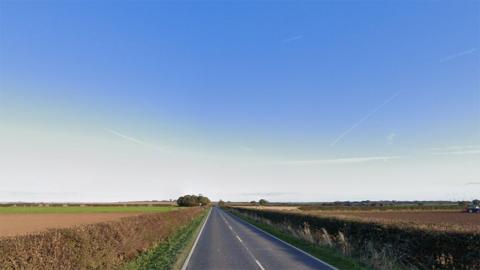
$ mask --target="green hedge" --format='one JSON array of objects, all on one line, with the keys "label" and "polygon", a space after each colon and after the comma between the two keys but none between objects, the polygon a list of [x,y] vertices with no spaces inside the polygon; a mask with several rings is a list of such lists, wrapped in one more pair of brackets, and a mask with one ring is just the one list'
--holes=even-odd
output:
[{"label": "green hedge", "polygon": [[414,266],[420,269],[480,269],[480,234],[469,232],[454,232],[427,230],[398,225],[390,225],[368,222],[345,220],[336,218],[315,216],[296,213],[262,210],[235,208],[239,212],[266,219],[275,224],[289,224],[293,227],[303,227],[307,222],[311,232],[319,232],[323,227],[331,236],[342,232],[347,238],[352,250],[361,251],[368,245],[378,250],[389,248],[402,264]]}]

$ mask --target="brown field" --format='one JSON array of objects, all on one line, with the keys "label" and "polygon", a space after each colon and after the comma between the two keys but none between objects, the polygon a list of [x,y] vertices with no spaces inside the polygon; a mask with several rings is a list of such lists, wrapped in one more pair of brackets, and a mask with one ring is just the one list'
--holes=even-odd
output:
[{"label": "brown field", "polygon": [[266,210],[296,212],[311,215],[334,217],[343,219],[358,220],[369,222],[373,222],[385,224],[397,224],[414,226],[418,228],[435,229],[445,231],[461,231],[480,232],[480,214],[470,214],[461,212],[457,210],[406,210],[404,209],[398,210],[315,210],[303,211],[294,206],[239,206],[236,208],[242,208],[256,210]]},{"label": "brown field", "polygon": [[238,208],[254,209],[269,210],[290,211],[293,211],[298,210],[298,206],[235,206]]},{"label": "brown field", "polygon": [[480,231],[480,215],[449,211],[367,211],[312,211],[308,214],[324,216],[331,216],[341,218],[360,220],[392,224],[396,223],[409,224],[417,226],[442,229],[443,230],[476,231]]},{"label": "brown field", "polygon": [[63,213],[59,214],[55,213],[48,213],[44,214],[0,214],[0,237],[22,235],[44,231],[50,228],[64,228],[81,225],[117,220],[124,217],[139,215],[141,213],[69,213],[67,214]]}]

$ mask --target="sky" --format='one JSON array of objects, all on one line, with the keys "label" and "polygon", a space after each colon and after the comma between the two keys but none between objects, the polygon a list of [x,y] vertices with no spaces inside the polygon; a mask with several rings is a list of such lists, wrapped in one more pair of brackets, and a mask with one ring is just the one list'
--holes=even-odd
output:
[{"label": "sky", "polygon": [[174,199],[186,193],[201,193],[215,200],[324,201],[349,200],[468,200],[480,197],[480,1],[341,1],[293,2],[119,1],[0,1],[0,201],[113,201]]}]

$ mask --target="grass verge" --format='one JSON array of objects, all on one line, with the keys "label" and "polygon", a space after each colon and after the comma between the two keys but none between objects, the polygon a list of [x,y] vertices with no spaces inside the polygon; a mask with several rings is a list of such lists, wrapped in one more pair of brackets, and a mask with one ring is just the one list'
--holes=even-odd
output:
[{"label": "grass verge", "polygon": [[345,256],[340,252],[332,248],[316,245],[294,237],[277,229],[272,226],[259,222],[247,217],[238,214],[230,211],[232,213],[244,220],[257,227],[296,247],[333,266],[339,269],[344,270],[369,270],[369,268],[362,262],[350,257]]},{"label": "grass verge", "polygon": [[124,267],[124,270],[154,270],[181,269],[183,263],[186,258],[195,238],[201,226],[202,222],[208,213],[206,210],[201,216],[195,219],[189,224],[180,228],[175,234],[163,241],[154,248],[141,255]]}]

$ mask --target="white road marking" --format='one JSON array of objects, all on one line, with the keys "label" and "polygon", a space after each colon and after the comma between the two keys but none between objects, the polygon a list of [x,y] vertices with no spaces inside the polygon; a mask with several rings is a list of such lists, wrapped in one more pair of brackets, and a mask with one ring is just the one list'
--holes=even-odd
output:
[{"label": "white road marking", "polygon": [[317,261],[335,270],[339,270],[339,269],[323,261],[304,251],[281,239],[273,235],[258,227],[243,220],[242,219],[231,214],[228,215],[233,219],[238,221],[239,222],[254,228],[277,240],[290,247],[300,252]]},{"label": "white road marking", "polygon": [[265,270],[265,269],[258,260],[255,260],[255,261],[260,268],[261,270]]},{"label": "white road marking", "polygon": [[247,252],[253,259],[259,267],[261,270],[265,270],[265,269],[255,256],[253,254],[243,241],[235,231],[229,224],[227,220],[225,218],[222,213],[224,211],[221,211],[220,214],[222,218],[229,228],[239,241],[244,248],[245,248]]},{"label": "white road marking", "polygon": [[184,263],[181,269],[182,270],[186,270],[189,262],[192,256],[194,250],[204,229],[205,226],[210,216],[212,209],[211,207],[209,211],[209,212],[205,220],[204,221],[199,233],[196,238],[194,243],[189,253],[187,258]]}]

